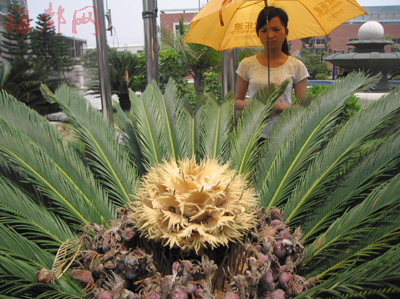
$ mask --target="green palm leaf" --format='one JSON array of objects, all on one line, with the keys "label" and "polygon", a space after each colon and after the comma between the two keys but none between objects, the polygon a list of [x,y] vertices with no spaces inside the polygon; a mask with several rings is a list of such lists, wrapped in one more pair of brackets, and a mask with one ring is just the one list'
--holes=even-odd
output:
[{"label": "green palm leaf", "polygon": [[244,110],[240,118],[238,119],[236,128],[233,130],[231,142],[231,151],[230,155],[232,160],[232,166],[237,168],[238,174],[251,174],[257,159],[259,147],[257,145],[259,138],[259,136],[266,124],[264,121],[268,116],[275,102],[284,91],[288,83],[286,80],[282,85],[275,90],[274,86],[272,84],[269,89],[267,87],[259,89]]},{"label": "green palm leaf", "polygon": [[400,162],[400,154],[398,149],[400,148],[400,137],[386,139],[383,144],[379,143],[378,145],[371,148],[370,153],[363,161],[360,165],[356,166],[346,178],[333,191],[324,201],[324,204],[305,220],[303,228],[304,235],[303,240],[304,244],[310,243],[317,235],[328,228],[328,226],[352,204],[364,198],[363,194],[376,187],[384,180],[388,179],[390,175]]},{"label": "green palm leaf", "polygon": [[[1,243],[0,244],[1,252],[10,257],[12,256],[21,259],[25,260],[25,262],[35,267],[44,267],[51,268],[54,259],[54,255],[42,249],[34,242],[28,239],[20,234],[13,228],[6,226],[1,223],[0,228]],[[34,277],[36,270],[32,273],[24,273],[19,276],[29,275],[29,277]],[[0,269],[6,272],[7,268],[5,266],[0,264]]]},{"label": "green palm leaf", "polygon": [[140,98],[130,90],[130,96],[132,103],[132,109],[135,121],[134,124],[135,130],[140,142],[140,146],[142,153],[146,160],[144,162],[147,168],[161,162],[165,155],[164,146],[161,141],[162,130],[160,113],[158,110],[159,105],[158,105],[156,97],[158,88],[153,84],[148,86]]},{"label": "green palm leaf", "polygon": [[315,154],[323,145],[336,129],[336,122],[339,112],[343,107],[345,103],[356,91],[368,88],[376,84],[377,78],[364,79],[363,73],[349,76],[344,80],[332,85],[329,89],[318,97],[307,107],[306,112],[302,113],[294,132],[291,130],[285,131],[290,135],[282,136],[283,144],[276,153],[271,152],[260,167],[264,171],[264,175],[258,177],[256,184],[257,188],[261,193],[263,197],[263,204],[270,206],[282,206],[290,195],[305,169],[314,158]]},{"label": "green palm leaf", "polygon": [[[3,296],[9,295],[18,296],[17,298],[31,298],[32,293],[36,290],[42,290],[42,293],[34,298],[54,298],[52,299],[61,298],[65,299],[68,298],[79,298],[83,299],[82,290],[79,286],[69,279],[62,278],[61,280],[56,280],[54,284],[48,285],[37,282],[36,276],[37,268],[24,261],[21,259],[16,259],[4,253],[0,253],[0,277],[2,288],[2,292]],[[14,297],[2,297],[5,298],[12,298]],[[2,271],[6,268],[6,272]]]},{"label": "green palm leaf", "polygon": [[[301,115],[306,110],[301,106],[292,106],[288,108],[282,113],[280,115],[269,134],[267,140],[262,145],[260,149],[260,158],[256,167],[257,173],[255,176],[256,187],[260,188],[260,184],[264,178],[268,177],[269,173],[275,172],[279,164],[274,161],[279,161],[288,154],[284,147],[285,143],[282,140],[282,136],[288,136],[296,130]],[[259,190],[263,207],[269,203],[264,200],[269,197],[264,194],[266,188]]]},{"label": "green palm leaf", "polygon": [[53,206],[61,209],[67,218],[73,221],[76,225],[92,221],[102,220],[91,211],[92,207],[92,203],[87,203],[81,199],[81,193],[76,190],[73,185],[64,180],[64,175],[60,169],[54,166],[54,161],[50,159],[42,149],[31,142],[28,137],[17,129],[10,123],[0,117],[0,152],[7,158],[9,163],[13,163],[28,175],[30,181],[39,186],[39,190],[44,194],[51,198]]},{"label": "green palm leaf", "polygon": [[[358,264],[372,259],[376,256],[389,249],[392,247],[391,242],[399,238],[400,236],[400,219],[396,213],[381,213],[368,221],[370,225],[366,225],[367,221],[365,221],[360,228],[355,229],[351,231],[348,236],[341,236],[343,241],[341,245],[330,258],[322,263],[321,264],[319,258],[313,260],[313,264],[312,268],[315,270],[307,273],[307,277],[317,276],[327,278],[335,274],[341,270],[352,266],[356,260]],[[368,233],[368,238],[365,238],[365,233]],[[330,253],[325,251],[324,254],[330,255]],[[339,242],[338,242],[333,246],[337,246]],[[394,208],[399,208],[399,206],[395,206]]]},{"label": "green palm leaf", "polygon": [[33,241],[26,238],[13,229],[0,223],[0,277],[2,294],[6,295],[19,295],[24,298],[35,289],[49,290],[41,293],[42,298],[82,298],[82,289],[67,277],[55,280],[55,284],[47,285],[38,283],[36,276],[37,269],[44,268],[51,269],[55,256],[44,250]]},{"label": "green palm leaf", "polygon": [[304,179],[298,183],[291,197],[288,201],[284,209],[285,215],[285,222],[293,225],[297,225],[303,222],[304,217],[309,214],[311,209],[335,182],[338,176],[343,171],[350,166],[346,164],[352,159],[355,151],[368,140],[376,137],[383,129],[386,130],[391,127],[397,128],[396,119],[400,110],[400,102],[396,100],[399,96],[400,90],[397,90],[373,103],[352,117],[340,131],[336,134],[323,151],[319,152],[315,160],[304,175]]},{"label": "green palm leaf", "polygon": [[5,84],[6,83],[11,71],[11,66],[7,59],[2,58],[1,60],[0,75],[0,86],[3,90],[3,88]]},{"label": "green palm leaf", "polygon": [[36,243],[49,249],[52,248],[56,251],[59,246],[68,239],[74,237],[75,235],[64,221],[63,221],[44,207],[39,205],[10,182],[1,177],[0,178],[0,218],[2,219],[2,223],[11,226],[15,229],[19,230],[21,235],[34,239]]},{"label": "green palm leaf", "polygon": [[190,142],[190,123],[188,122],[187,115],[184,110],[183,102],[179,99],[177,97],[176,89],[172,80],[170,80],[167,85],[163,96],[157,86],[154,86],[155,95],[158,101],[159,109],[161,115],[162,125],[164,129],[162,136],[163,143],[165,147],[166,158],[169,159],[170,157],[176,161],[179,158],[189,157],[191,153]]},{"label": "green palm leaf", "polygon": [[[400,224],[397,213],[400,202],[400,173],[388,183],[376,189],[361,203],[332,223],[328,230],[318,237],[312,244],[307,247],[304,263],[306,265],[311,262],[313,263],[311,275],[315,275],[331,267],[330,263],[326,263],[326,257],[329,256],[333,260],[339,260],[348,259],[347,264],[356,258],[359,259],[360,255],[353,256],[351,249],[338,257],[338,252],[343,246],[347,247],[358,243],[366,245],[371,244],[376,240],[380,240],[386,234],[392,235],[397,229],[397,236],[400,232]],[[365,235],[361,232],[368,233],[369,237],[366,244]],[[367,256],[377,250],[376,248],[370,252],[364,252]],[[380,248],[384,247],[388,244],[381,241]],[[391,217],[391,208],[395,212]],[[379,222],[380,226],[374,227]],[[333,265],[335,261],[331,261]],[[384,225],[385,221],[388,224]],[[378,234],[374,236],[377,231]],[[357,252],[357,250],[352,251]]]},{"label": "green palm leaf", "polygon": [[400,293],[400,289],[397,284],[400,278],[400,249],[400,245],[397,244],[374,259],[361,263],[355,267],[351,267],[318,285],[303,293],[295,298],[322,298],[329,298],[329,295],[342,298],[349,298],[350,296],[354,298],[365,298],[371,296],[370,298],[389,298],[385,295],[390,295],[394,293]]},{"label": "green palm leaf", "polygon": [[188,130],[187,134],[188,134],[187,142],[186,146],[190,149],[190,157],[194,157],[196,154],[201,155],[198,153],[200,142],[200,135],[202,124],[202,116],[203,106],[204,96],[199,99],[195,109],[191,106],[189,102],[186,98],[182,99],[183,107],[183,111],[186,115],[186,118],[188,122]]},{"label": "green palm leaf", "polygon": [[229,133],[232,129],[232,94],[229,94],[221,104],[218,101],[214,95],[208,95],[202,110],[201,113],[202,117],[200,121],[202,125],[200,127],[200,141],[198,145],[201,157],[210,157],[214,159],[220,158],[222,162],[227,161],[227,152],[229,145]]},{"label": "green palm leaf", "polygon": [[108,200],[105,194],[100,188],[93,175],[85,165],[72,147],[65,143],[62,137],[50,123],[34,111],[5,93],[2,93],[0,97],[0,117],[6,121],[11,123],[30,139],[29,142],[40,148],[50,162],[54,163],[53,167],[57,168],[65,181],[70,187],[75,189],[79,196],[86,204],[91,206],[92,220],[100,224],[105,224],[110,219],[115,219],[114,207]]},{"label": "green palm leaf", "polygon": [[70,88],[66,85],[60,86],[54,95],[42,84],[41,89],[44,96],[50,101],[56,101],[62,108],[64,113],[66,113],[74,125],[78,135],[85,144],[90,154],[94,158],[90,161],[98,173],[102,183],[106,186],[108,191],[115,201],[117,205],[121,206],[126,205],[129,201],[129,195],[134,189],[138,177],[137,172],[129,162],[128,154],[124,148],[118,144],[113,129],[109,127],[107,123],[99,112],[88,104],[85,98],[77,91]]},{"label": "green palm leaf", "polygon": [[122,132],[122,139],[125,146],[127,147],[132,164],[137,168],[139,175],[145,174],[145,168],[143,164],[143,157],[137,133],[134,125],[135,121],[132,109],[129,111],[129,115],[128,117],[119,105],[115,105],[117,112],[117,116],[116,122],[119,128]]},{"label": "green palm leaf", "polygon": [[0,294],[0,299],[18,299],[18,297],[13,297]]}]

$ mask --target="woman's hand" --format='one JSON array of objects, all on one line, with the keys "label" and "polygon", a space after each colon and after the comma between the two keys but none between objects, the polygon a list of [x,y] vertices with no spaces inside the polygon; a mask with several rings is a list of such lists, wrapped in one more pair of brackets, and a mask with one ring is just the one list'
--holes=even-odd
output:
[{"label": "woman's hand", "polygon": [[271,116],[275,116],[280,114],[282,112],[289,106],[290,106],[290,105],[283,103],[282,104],[279,100],[279,98],[275,105],[272,109],[271,112]]}]

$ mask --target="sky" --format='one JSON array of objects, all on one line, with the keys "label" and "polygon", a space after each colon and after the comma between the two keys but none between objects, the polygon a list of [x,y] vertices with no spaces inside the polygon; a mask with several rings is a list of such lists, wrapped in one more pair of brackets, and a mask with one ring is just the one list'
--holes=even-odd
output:
[{"label": "sky", "polygon": [[[46,10],[54,13],[53,19],[56,27],[56,31],[68,36],[77,38],[86,39],[88,48],[93,48],[96,46],[95,29],[94,25],[90,20],[89,13],[93,11],[93,0],[28,0],[28,6],[29,16],[32,20],[31,26],[35,25],[34,23],[38,15]],[[112,24],[115,29],[112,36],[107,31],[107,40],[109,45],[113,47],[122,47],[126,45],[131,46],[144,44],[144,37],[142,13],[142,9],[143,0],[104,0],[104,11],[111,9]],[[158,11],[165,9],[192,9],[204,6],[208,0],[157,0]],[[373,0],[358,0],[357,2],[362,6],[391,5],[399,5],[399,0],[385,0],[381,1]],[[86,18],[86,24],[83,18],[84,13]],[[157,20],[159,23],[159,14]]]}]

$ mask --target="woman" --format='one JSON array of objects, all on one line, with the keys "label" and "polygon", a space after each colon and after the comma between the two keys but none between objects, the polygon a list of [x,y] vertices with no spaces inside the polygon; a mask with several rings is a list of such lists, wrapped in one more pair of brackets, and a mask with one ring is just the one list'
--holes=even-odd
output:
[{"label": "woman", "polygon": [[288,16],[281,8],[269,7],[268,12],[269,22],[268,26],[269,32],[269,41],[267,46],[266,8],[259,13],[256,28],[257,34],[264,47],[264,51],[260,54],[243,59],[238,68],[237,73],[237,83],[234,106],[238,110],[243,110],[248,103],[245,99],[248,89],[250,100],[259,88],[268,84],[268,55],[270,66],[270,82],[278,86],[286,80],[289,80],[289,84],[285,92],[277,101],[273,109],[269,123],[260,136],[266,138],[269,131],[272,127],[277,115],[292,104],[292,90],[294,89],[296,98],[299,99],[306,97],[307,93],[307,78],[309,75],[305,65],[299,60],[290,56],[286,39],[288,32]]}]

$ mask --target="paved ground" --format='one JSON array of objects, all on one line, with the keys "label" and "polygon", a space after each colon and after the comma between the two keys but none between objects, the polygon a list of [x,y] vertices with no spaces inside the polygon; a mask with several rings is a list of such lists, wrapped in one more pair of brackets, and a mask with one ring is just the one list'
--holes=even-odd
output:
[{"label": "paved ground", "polygon": [[[96,95],[92,95],[88,94],[89,92],[85,89],[80,89],[81,94],[89,101],[92,106],[100,110],[102,108],[101,99],[100,97]],[[115,96],[117,98],[115,95],[113,98],[113,100]]]}]

